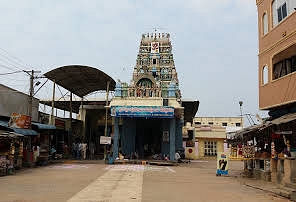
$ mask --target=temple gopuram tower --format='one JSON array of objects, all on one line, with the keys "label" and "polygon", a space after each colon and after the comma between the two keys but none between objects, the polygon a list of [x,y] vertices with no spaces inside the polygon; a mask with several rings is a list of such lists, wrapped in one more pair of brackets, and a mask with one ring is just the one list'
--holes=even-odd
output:
[{"label": "temple gopuram tower", "polygon": [[157,156],[168,156],[170,160],[174,160],[174,155],[177,150],[183,150],[182,143],[182,127],[184,124],[184,109],[181,104],[181,93],[179,89],[179,82],[172,52],[172,46],[169,33],[153,33],[151,34],[143,34],[141,40],[138,54],[136,60],[136,64],[134,68],[131,82],[129,84],[118,81],[116,85],[115,96],[110,103],[111,111],[111,115],[113,118],[113,152],[114,158],[117,158],[119,149],[126,156],[131,155],[136,152],[142,160]]}]

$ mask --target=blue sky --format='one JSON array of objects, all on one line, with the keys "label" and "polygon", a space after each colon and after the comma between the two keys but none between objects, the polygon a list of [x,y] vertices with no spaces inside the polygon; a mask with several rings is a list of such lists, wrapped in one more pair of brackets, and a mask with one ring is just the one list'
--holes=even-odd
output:
[{"label": "blue sky", "polygon": [[[183,98],[200,100],[200,106],[197,116],[240,116],[238,101],[243,100],[243,113],[262,114],[258,108],[258,81],[257,68],[258,40],[256,0],[187,0],[183,1],[173,0],[152,0],[148,1],[124,0],[77,1],[73,0],[57,1],[58,0],[44,1],[31,0],[25,1],[10,0],[0,2],[0,22],[2,30],[0,34],[0,73],[15,71],[21,69],[32,70],[39,70],[43,73],[60,66],[72,64],[81,64],[96,67],[108,74],[116,80],[130,82],[142,33],[152,33],[155,27],[159,32],[170,33],[172,41],[176,68],[178,73]],[[29,77],[23,73],[19,73],[10,76],[0,75],[1,83],[24,92],[28,92],[29,86]],[[43,98],[50,98],[50,85],[40,90],[36,97]],[[15,63],[6,58],[12,56],[22,60]],[[8,51],[9,56],[4,51]]]}]

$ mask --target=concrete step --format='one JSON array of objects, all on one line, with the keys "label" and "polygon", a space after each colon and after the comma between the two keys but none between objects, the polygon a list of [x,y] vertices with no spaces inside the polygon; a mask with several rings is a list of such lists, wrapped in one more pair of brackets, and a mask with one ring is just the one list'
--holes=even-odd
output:
[{"label": "concrete step", "polygon": [[286,198],[290,198],[291,192],[286,190],[282,188],[278,188],[274,190],[275,193]]},{"label": "concrete step", "polygon": [[293,201],[296,201],[296,192],[292,192],[290,195],[290,199]]},{"label": "concrete step", "polygon": [[286,183],[285,186],[286,187],[293,189],[295,192],[296,190],[296,183]]},{"label": "concrete step", "polygon": [[295,190],[294,188],[284,186],[282,189],[291,193],[292,192],[296,191]]}]

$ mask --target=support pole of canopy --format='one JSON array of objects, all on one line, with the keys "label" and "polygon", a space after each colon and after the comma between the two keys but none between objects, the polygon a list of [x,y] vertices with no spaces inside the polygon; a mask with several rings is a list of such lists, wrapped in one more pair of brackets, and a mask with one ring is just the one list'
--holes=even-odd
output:
[{"label": "support pole of canopy", "polygon": [[176,123],[175,118],[171,118],[173,119],[170,119],[170,135],[169,133],[170,137],[169,141],[170,143],[170,151],[169,156],[170,154],[170,159],[171,161],[175,160],[174,158],[176,147],[175,149],[175,144],[176,128]]},{"label": "support pole of canopy", "polygon": [[55,83],[56,85],[55,80],[53,80],[53,90],[52,99],[51,112],[49,122],[50,125],[54,125],[54,108],[55,94]]},{"label": "support pole of canopy", "polygon": [[116,159],[118,156],[118,151],[119,147],[118,149],[119,143],[119,118],[117,117],[113,118],[115,119],[114,122],[114,134],[113,138],[114,136],[113,141],[113,159]]},{"label": "support pole of canopy", "polygon": [[71,145],[72,135],[72,92],[70,92],[70,121],[69,130],[68,141],[68,145]]},{"label": "support pole of canopy", "polygon": [[81,120],[83,125],[82,130],[82,134],[86,142],[86,138],[88,141],[88,145],[89,145],[91,141],[90,136],[87,136],[85,130],[86,122],[85,124],[86,119],[85,121],[86,114],[86,110],[84,113],[83,102],[83,95],[81,98],[81,102],[80,106],[81,104],[80,116],[80,120]]},{"label": "support pole of canopy", "polygon": [[[72,96],[72,92],[70,92],[70,122],[72,123]],[[72,124],[71,124],[70,123],[70,128],[72,128]]]},{"label": "support pole of canopy", "polygon": [[[107,118],[108,120],[108,105],[109,93],[109,89],[110,81],[107,81],[106,97],[106,101],[105,112],[105,128],[104,135],[106,138],[107,134],[107,125],[108,127],[107,123],[108,124],[107,120],[108,122]],[[106,144],[104,147],[104,159],[106,159]]]},{"label": "support pole of canopy", "polygon": [[81,99],[81,108],[83,111],[83,96]]}]

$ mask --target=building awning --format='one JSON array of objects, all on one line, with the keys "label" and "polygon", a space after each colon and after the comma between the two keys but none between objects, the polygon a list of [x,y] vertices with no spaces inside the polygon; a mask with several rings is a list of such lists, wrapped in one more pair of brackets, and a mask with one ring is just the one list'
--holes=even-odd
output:
[{"label": "building awning", "polygon": [[0,126],[7,127],[8,129],[8,121],[2,120],[0,120]]},{"label": "building awning", "polygon": [[111,109],[111,116],[116,117],[120,117],[139,118],[174,118],[174,108],[172,107],[149,106],[112,106]]},{"label": "building awning", "polygon": [[35,130],[27,129],[16,128],[12,128],[14,131],[15,132],[19,134],[21,134],[25,136],[37,136],[38,134]]},{"label": "building awning", "polygon": [[33,123],[32,121],[32,126],[35,126],[39,128],[37,129],[44,130],[55,130],[56,128],[56,126],[54,125],[45,124],[39,123]]},{"label": "building awning", "polygon": [[270,121],[267,122],[262,124],[250,126],[246,128],[244,128],[240,130],[233,132],[234,136],[234,138],[242,137],[248,135],[252,133],[254,134],[258,132],[262,131],[269,127],[273,125]]},{"label": "building awning", "polygon": [[2,120],[0,120],[0,126],[7,128],[14,131],[16,133],[26,136],[36,136],[39,134],[34,130],[29,129],[13,128],[8,126],[8,121]]},{"label": "building awning", "polygon": [[291,114],[287,114],[280,117],[271,121],[271,123],[277,125],[290,122],[291,121],[296,120],[296,113],[289,113]]},{"label": "building awning", "polygon": [[23,137],[25,136],[14,132],[13,132],[2,130],[0,130],[0,139],[3,138],[12,139],[21,138],[19,137]]}]

